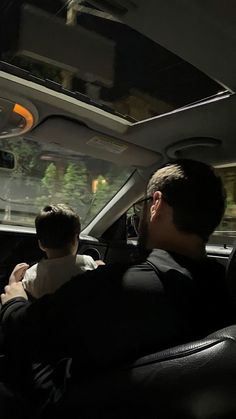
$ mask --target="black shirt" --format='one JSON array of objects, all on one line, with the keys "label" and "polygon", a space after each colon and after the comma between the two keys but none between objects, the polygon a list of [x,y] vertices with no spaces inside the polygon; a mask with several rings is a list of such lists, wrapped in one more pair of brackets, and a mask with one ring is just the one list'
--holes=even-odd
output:
[{"label": "black shirt", "polygon": [[1,314],[6,343],[6,352],[12,357],[21,355],[24,360],[53,362],[66,357],[72,358],[76,370],[88,372],[89,368],[106,368],[112,365],[135,359],[139,356],[184,342],[196,339],[234,322],[230,309],[224,277],[224,267],[214,260],[207,258],[197,261],[161,250],[154,249],[145,263],[127,268],[121,265],[107,265],[74,278],[57,290],[55,294],[45,296],[32,303],[20,298],[11,300],[3,306]]}]

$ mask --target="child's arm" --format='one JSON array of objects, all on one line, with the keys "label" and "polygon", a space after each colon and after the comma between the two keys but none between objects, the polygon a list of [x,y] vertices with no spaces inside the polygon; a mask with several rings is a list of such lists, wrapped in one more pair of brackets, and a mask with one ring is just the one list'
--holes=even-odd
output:
[{"label": "child's arm", "polygon": [[95,260],[95,262],[97,265],[97,266],[101,265],[105,265],[105,262],[101,260]]}]

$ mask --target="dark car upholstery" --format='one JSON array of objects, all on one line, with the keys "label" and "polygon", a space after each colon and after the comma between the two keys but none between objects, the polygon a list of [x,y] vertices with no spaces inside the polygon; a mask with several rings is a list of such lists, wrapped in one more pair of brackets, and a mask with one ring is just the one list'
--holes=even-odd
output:
[{"label": "dark car upholstery", "polygon": [[234,304],[236,304],[236,240],[233,245],[233,247],[229,257],[228,260],[226,267],[226,278],[228,286],[229,293]]},{"label": "dark car upholstery", "polygon": [[91,376],[71,387],[59,403],[51,407],[44,416],[48,418],[70,418],[133,419],[141,418],[150,419],[189,418],[203,419],[236,418],[236,324],[218,331],[201,340],[185,344],[143,357],[132,364],[124,366],[102,374]]}]

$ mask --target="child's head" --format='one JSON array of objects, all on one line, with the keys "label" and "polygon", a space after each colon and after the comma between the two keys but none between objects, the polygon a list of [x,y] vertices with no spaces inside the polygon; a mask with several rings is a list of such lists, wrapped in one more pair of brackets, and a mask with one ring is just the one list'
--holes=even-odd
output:
[{"label": "child's head", "polygon": [[47,254],[54,250],[60,252],[66,251],[66,253],[75,253],[77,249],[79,236],[81,227],[79,215],[71,208],[64,204],[59,204],[55,205],[48,205],[42,209],[40,213],[36,216],[35,223],[36,231],[40,246],[42,250],[46,251]]}]

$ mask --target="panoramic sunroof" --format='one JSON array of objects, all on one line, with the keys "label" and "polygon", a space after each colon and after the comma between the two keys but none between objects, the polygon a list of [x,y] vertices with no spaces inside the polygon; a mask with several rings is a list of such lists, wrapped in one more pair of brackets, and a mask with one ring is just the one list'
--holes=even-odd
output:
[{"label": "panoramic sunroof", "polygon": [[226,89],[190,64],[138,32],[125,25],[109,14],[94,7],[89,1],[67,2],[63,0],[38,0],[11,2],[3,0],[0,7],[1,25],[1,69],[67,94],[126,119],[134,123],[158,116],[226,92]]}]

